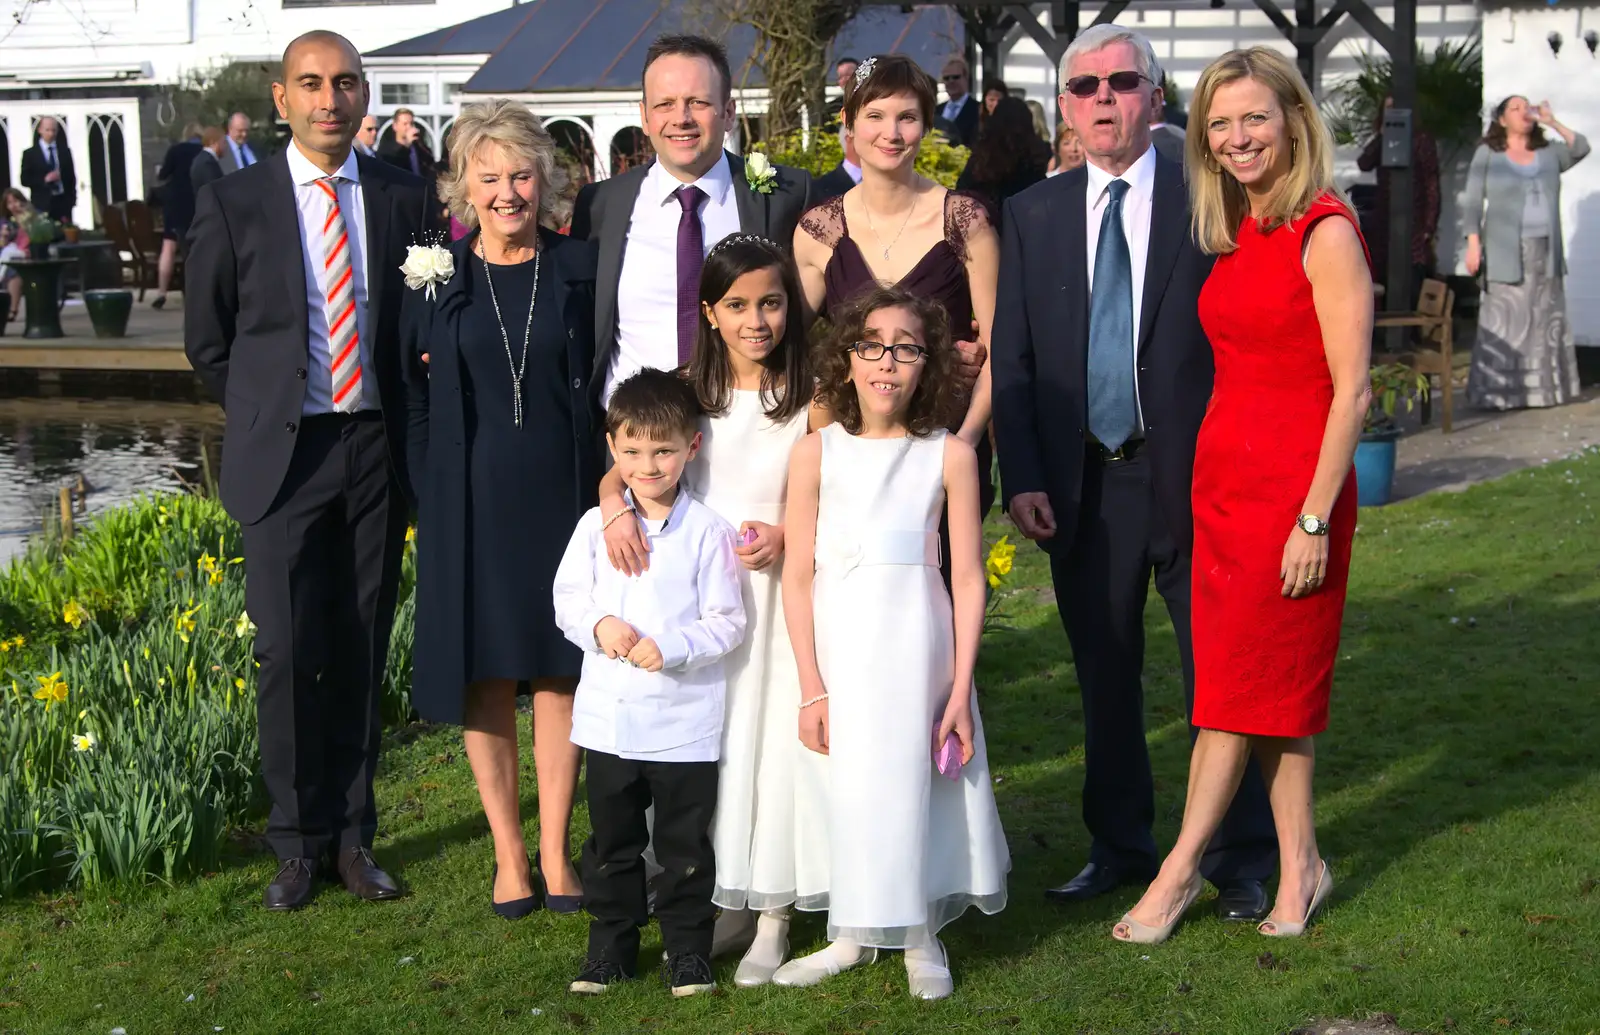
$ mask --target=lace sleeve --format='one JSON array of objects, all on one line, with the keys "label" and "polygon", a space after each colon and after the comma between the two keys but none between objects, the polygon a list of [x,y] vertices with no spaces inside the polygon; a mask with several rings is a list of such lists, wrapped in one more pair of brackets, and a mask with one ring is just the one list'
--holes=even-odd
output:
[{"label": "lace sleeve", "polygon": [[844,198],[840,195],[810,209],[802,216],[799,225],[805,232],[830,250],[835,249],[845,233]]},{"label": "lace sleeve", "polygon": [[967,242],[972,234],[995,225],[986,205],[977,195],[965,192],[951,191],[947,194],[945,218],[945,237],[952,251],[964,264],[968,259]]}]

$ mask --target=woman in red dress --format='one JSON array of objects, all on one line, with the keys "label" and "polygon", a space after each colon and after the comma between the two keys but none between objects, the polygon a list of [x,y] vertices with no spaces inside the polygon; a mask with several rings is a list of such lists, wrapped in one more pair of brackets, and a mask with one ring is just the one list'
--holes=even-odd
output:
[{"label": "woman in red dress", "polygon": [[1332,142],[1311,93],[1292,64],[1272,50],[1255,48],[1227,53],[1204,70],[1196,89],[1186,147],[1194,226],[1201,247],[1219,256],[1199,299],[1200,316],[1215,354],[1216,384],[1199,436],[1194,471],[1193,627],[1195,739],[1182,830],[1154,883],[1112,932],[1120,940],[1157,943],[1169,935],[1202,887],[1198,863],[1236,790],[1250,754],[1258,759],[1268,786],[1279,841],[1281,871],[1275,906],[1258,930],[1266,936],[1298,936],[1333,886],[1317,847],[1312,808],[1313,736],[1325,729],[1356,517],[1356,488],[1351,462],[1369,399],[1372,292],[1368,260],[1353,212],[1333,185]]}]

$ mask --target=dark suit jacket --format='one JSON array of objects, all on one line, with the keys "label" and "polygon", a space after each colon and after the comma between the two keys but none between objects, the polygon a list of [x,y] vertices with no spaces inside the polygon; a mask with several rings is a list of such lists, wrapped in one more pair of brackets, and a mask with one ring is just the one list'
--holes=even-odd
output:
[{"label": "dark suit jacket", "polygon": [[842,162],[829,172],[813,182],[811,194],[811,203],[815,205],[844,194],[856,185],[856,181],[849,175]]},{"label": "dark suit jacket", "polygon": [[[474,486],[469,501],[467,438],[471,384],[465,380],[461,354],[461,318],[474,307],[491,307],[487,294],[474,297],[470,255],[476,233],[451,243],[455,273],[430,302],[422,291],[406,290],[400,306],[407,438],[404,457],[418,518],[418,571],[427,591],[417,598],[418,630],[427,630],[427,649],[417,649],[412,699],[421,716],[434,721],[460,722],[471,661],[461,619],[466,612],[469,560],[466,550],[473,507],[484,507],[525,529],[528,516],[494,507],[494,486]],[[588,371],[593,364],[596,245],[541,229],[542,272],[539,303],[559,308],[565,328],[565,354],[555,361],[569,373]],[[567,503],[569,527],[597,502],[598,483],[604,472],[602,426],[586,376],[578,373],[567,382],[572,431],[567,439],[539,443],[542,448],[567,451],[574,457],[575,482],[540,486],[553,509]]]},{"label": "dark suit jacket", "polygon": [[[598,397],[618,341],[618,290],[628,229],[638,192],[651,166],[647,163],[613,178],[584,186],[577,196],[569,235],[578,240],[597,240],[599,247],[596,292],[595,351],[591,390]],[[776,179],[772,193],[760,194],[750,188],[745,178],[744,159],[729,153],[729,161],[742,232],[760,234],[789,250],[800,218],[814,202],[810,175],[802,170],[775,165]]]},{"label": "dark suit jacket", "polygon": [[1184,162],[1185,140],[1185,130],[1170,124],[1164,124],[1151,132],[1152,143],[1160,155],[1182,166]]},{"label": "dark suit jacket", "polygon": [[936,105],[936,128],[943,130],[951,144],[971,148],[976,143],[979,132],[979,107],[981,102],[969,93],[963,99],[963,106],[954,120],[946,120],[943,116],[944,104]]},{"label": "dark suit jacket", "polygon": [[[20,184],[30,192],[32,205],[41,212],[48,213],[52,211],[51,203],[55,196],[52,184],[45,182],[45,176],[52,170],[46,161],[42,145],[37,143],[23,152],[20,164]],[[75,206],[77,187],[74,161],[71,149],[58,139],[55,144],[64,200],[56,202],[56,206],[68,210]]]},{"label": "dark suit jacket", "polygon": [[[285,152],[202,187],[196,199],[196,216],[189,233],[184,316],[185,347],[193,367],[226,412],[220,494],[228,512],[239,522],[250,525],[265,515],[282,487],[294,449],[305,400],[309,331],[299,216]],[[420,179],[385,164],[357,156],[365,214],[369,346],[393,459],[403,456],[404,414],[399,352],[401,293],[405,290],[400,269],[408,245],[425,232],[424,191]]]},{"label": "dark suit jacket", "polygon": [[[200,191],[206,184],[214,182],[226,175],[220,160],[211,151],[203,149],[193,158],[188,175],[193,196],[197,197]],[[191,198],[190,207],[190,215],[192,221],[195,202]]]},{"label": "dark suit jacket", "polygon": [[[1053,554],[1064,555],[1073,542],[1081,500],[1087,424],[1087,364],[1090,303],[1086,262],[1086,169],[1081,167],[1042,182],[1007,201],[1003,224],[999,284],[991,354],[996,439],[1005,501],[1021,493],[1047,492],[1059,530],[1040,545]],[[1150,236],[1138,333],[1138,383],[1154,490],[1169,532],[1186,553],[1192,545],[1191,479],[1196,439],[1210,397],[1214,357],[1197,315],[1198,296],[1214,261],[1193,242],[1182,168],[1157,154]]]},{"label": "dark suit jacket", "polygon": [[415,143],[409,148],[399,145],[391,136],[387,141],[381,142],[378,151],[378,158],[409,173],[411,172],[410,151],[415,149],[422,177],[430,179],[437,175],[436,160],[427,147]]}]

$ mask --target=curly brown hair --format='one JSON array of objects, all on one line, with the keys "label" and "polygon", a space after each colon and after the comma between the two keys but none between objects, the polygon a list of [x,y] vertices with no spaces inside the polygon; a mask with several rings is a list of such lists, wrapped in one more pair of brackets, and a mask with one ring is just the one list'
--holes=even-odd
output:
[{"label": "curly brown hair", "polygon": [[906,424],[910,435],[923,437],[961,421],[969,399],[957,376],[958,356],[952,340],[948,317],[942,305],[895,287],[877,287],[853,301],[839,319],[833,331],[819,344],[813,364],[817,378],[817,397],[847,432],[858,435],[862,429],[862,414],[855,384],[851,380],[852,345],[863,339],[867,321],[878,310],[903,307],[915,315],[922,326],[921,346],[926,350],[925,365],[907,409]]}]

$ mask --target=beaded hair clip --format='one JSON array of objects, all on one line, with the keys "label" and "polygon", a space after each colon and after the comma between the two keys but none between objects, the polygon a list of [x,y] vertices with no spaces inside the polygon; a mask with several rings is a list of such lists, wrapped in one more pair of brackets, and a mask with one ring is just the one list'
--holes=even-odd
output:
[{"label": "beaded hair clip", "polygon": [[868,58],[859,65],[856,70],[854,76],[854,87],[858,89],[869,79],[876,66],[876,56]]},{"label": "beaded hair clip", "polygon": [[739,244],[747,243],[760,244],[774,248],[778,247],[776,243],[760,235],[741,233],[727,236],[714,245],[708,254],[715,254],[724,249]]}]

